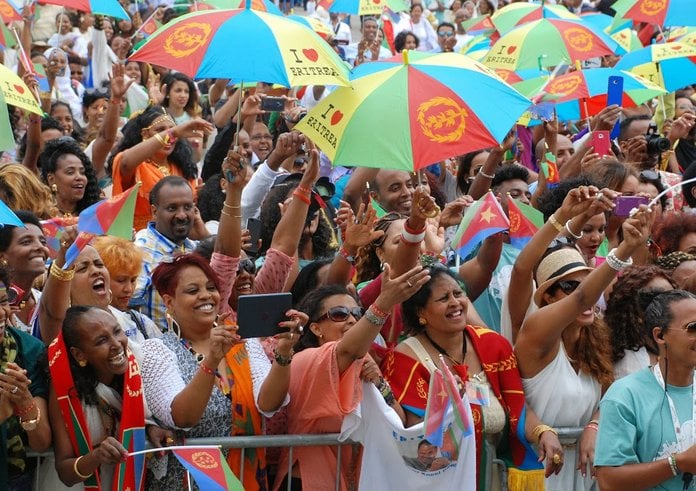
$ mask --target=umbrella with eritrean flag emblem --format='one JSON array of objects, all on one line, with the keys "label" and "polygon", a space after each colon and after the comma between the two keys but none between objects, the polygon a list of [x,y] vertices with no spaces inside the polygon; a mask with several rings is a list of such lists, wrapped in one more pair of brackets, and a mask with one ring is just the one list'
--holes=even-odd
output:
[{"label": "umbrella with eritrean flag emblem", "polygon": [[547,5],[522,2],[518,3],[512,3],[505,6],[496,11],[491,17],[491,22],[501,34],[505,34],[516,27],[523,24],[545,18],[554,19],[565,19],[580,20],[579,16],[575,15],[562,5]]},{"label": "umbrella with eritrean flag emblem", "polygon": [[293,20],[277,15],[251,9],[251,0],[247,0],[247,7],[243,9],[211,10],[187,14],[172,21],[153,34],[129,59],[135,61],[151,63],[181,72],[195,79],[208,78],[227,78],[236,83],[261,81],[278,84],[288,87],[318,84],[335,85],[349,85],[349,70],[330,45],[315,33],[312,29]]},{"label": "umbrella with eritrean flag emblem", "polygon": [[309,137],[330,158],[334,165],[344,165],[409,170],[419,169],[454,155],[498,145],[530,104],[528,100],[484,66],[467,57],[454,53],[429,54],[405,50],[401,55],[385,60],[361,65],[355,70],[351,88],[339,88],[317,104],[295,128]]},{"label": "umbrella with eritrean flag emblem", "polygon": [[[201,0],[196,2],[197,10],[200,11],[216,9],[234,9],[245,8],[245,4],[246,0]],[[279,8],[272,2],[268,0],[251,0],[250,9],[276,14],[279,15],[283,15]]]},{"label": "umbrella with eritrean flag emblem", "polygon": [[616,16],[627,18],[653,25],[666,26],[696,26],[696,12],[695,5],[693,0],[618,0],[612,5],[612,9],[616,12]]},{"label": "umbrella with eritrean flag emblem", "polygon": [[332,12],[360,15],[369,15],[380,16],[386,8],[394,12],[407,11],[410,4],[403,0],[333,0],[330,4],[328,10]]},{"label": "umbrella with eritrean flag emblem", "polygon": [[614,67],[618,69],[626,70],[639,75],[664,88],[669,92],[675,91],[692,83],[696,83],[696,45],[679,42],[670,42],[651,45],[624,55]]},{"label": "umbrella with eritrean flag emblem", "polygon": [[46,4],[55,5],[77,10],[83,12],[87,12],[104,15],[121,19],[131,20],[129,16],[117,0],[39,0],[38,4]]},{"label": "umbrella with eritrean flag emblem", "polygon": [[22,16],[16,7],[11,1],[7,0],[0,0],[0,18],[2,21],[2,23],[8,23],[22,20]]},{"label": "umbrella with eritrean flag emblem", "polygon": [[513,70],[556,66],[561,63],[581,61],[614,53],[618,47],[616,42],[605,34],[580,21],[564,19],[542,19],[522,25],[503,35],[490,49],[483,63],[489,67]]}]

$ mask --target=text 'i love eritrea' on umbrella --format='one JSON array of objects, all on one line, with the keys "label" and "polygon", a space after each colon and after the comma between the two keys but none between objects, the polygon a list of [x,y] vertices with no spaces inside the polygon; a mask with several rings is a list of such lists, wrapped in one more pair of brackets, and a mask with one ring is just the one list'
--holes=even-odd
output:
[{"label": "text 'i love eritrea' on umbrella", "polygon": [[206,78],[229,78],[235,83],[262,82],[279,84],[286,87],[321,84],[332,85],[349,85],[349,69],[332,48],[309,27],[284,17],[250,9],[251,1],[247,0],[246,9],[212,10],[187,14],[172,21],[150,36],[128,60],[151,63],[179,71],[195,79]]},{"label": "text 'i love eritrea' on umbrella", "polygon": [[451,242],[453,249],[464,259],[486,238],[496,233],[500,232],[509,228],[510,224],[509,220],[498,201],[491,191],[490,191],[468,208]]},{"label": "text 'i love eritrea' on umbrella", "polygon": [[465,56],[453,53],[428,54],[404,50],[401,55],[384,60],[360,65],[354,72],[352,88],[338,88],[314,107],[295,128],[309,137],[327,155],[334,165],[358,166],[413,171],[450,157],[499,144],[529,105],[529,101],[485,67]]},{"label": "text 'i love eritrea' on umbrella", "polygon": [[620,59],[615,68],[628,71],[647,79],[651,82],[658,85],[671,92],[696,82],[696,46],[679,42],[670,42],[668,43],[654,44],[626,54]]},{"label": "text 'i love eritrea' on umbrella", "polygon": [[136,198],[141,185],[138,181],[135,186],[107,200],[103,200],[87,208],[80,213],[77,226],[79,234],[74,243],[68,248],[63,269],[69,268],[78,256],[80,252],[90,241],[96,235],[111,235],[131,240],[133,232],[133,222]]}]

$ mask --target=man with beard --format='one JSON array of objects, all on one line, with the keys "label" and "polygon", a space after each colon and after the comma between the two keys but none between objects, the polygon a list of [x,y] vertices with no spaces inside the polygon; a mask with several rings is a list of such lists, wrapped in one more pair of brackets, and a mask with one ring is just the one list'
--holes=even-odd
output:
[{"label": "man with beard", "polygon": [[[162,331],[167,330],[166,308],[161,297],[152,285],[151,278],[152,271],[162,262],[169,262],[179,255],[191,252],[196,248],[196,242],[188,239],[197,218],[192,189],[186,180],[178,176],[167,176],[158,182],[150,191],[150,202],[154,221],[149,222],[147,227],[136,234],[135,244],[144,254],[142,270],[136,281],[135,292],[131,301],[131,305],[153,320]],[[202,234],[208,235],[203,224]]]}]

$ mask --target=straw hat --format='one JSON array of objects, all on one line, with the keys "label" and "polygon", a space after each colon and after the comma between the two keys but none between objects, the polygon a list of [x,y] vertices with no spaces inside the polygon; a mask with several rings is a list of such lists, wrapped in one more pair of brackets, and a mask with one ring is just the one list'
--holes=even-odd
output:
[{"label": "straw hat", "polygon": [[536,282],[538,286],[534,294],[534,301],[537,306],[541,306],[543,295],[551,286],[578,271],[591,271],[594,269],[587,266],[583,257],[577,249],[572,247],[564,247],[552,252],[542,259],[538,266],[536,273]]}]

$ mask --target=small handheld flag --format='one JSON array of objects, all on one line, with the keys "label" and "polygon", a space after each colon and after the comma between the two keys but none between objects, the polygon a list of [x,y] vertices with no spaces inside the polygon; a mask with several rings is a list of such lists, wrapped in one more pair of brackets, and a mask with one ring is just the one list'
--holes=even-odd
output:
[{"label": "small handheld flag", "polygon": [[468,407],[468,397],[460,395],[455,378],[444,360],[443,356],[440,354],[440,362],[444,379],[444,384],[447,392],[453,405],[455,421],[463,432],[465,437],[471,435],[473,431],[473,426],[470,411]]},{"label": "small handheld flag", "polygon": [[544,223],[543,214],[531,206],[514,199],[508,196],[508,214],[510,222],[509,235],[511,245],[517,249],[521,249],[530,241],[532,237]]},{"label": "small handheld flag", "polygon": [[429,443],[438,447],[443,446],[445,416],[450,406],[449,396],[446,390],[442,373],[439,369],[433,371],[430,379],[426,411],[424,420],[425,436]]},{"label": "small handheld flag", "polygon": [[187,470],[202,490],[217,491],[244,491],[242,484],[232,472],[225,459],[219,447],[177,447],[172,449],[172,453]]},{"label": "small handheld flag", "polygon": [[479,243],[489,236],[502,231],[508,229],[510,225],[508,218],[497,200],[491,191],[490,191],[472,205],[465,214],[451,242],[452,246],[462,258],[466,258],[474,249]]},{"label": "small handheld flag", "polygon": [[556,157],[552,153],[548,152],[545,157],[540,166],[543,172],[547,182],[547,185],[554,185],[560,182],[560,177],[557,165],[556,164]]}]

